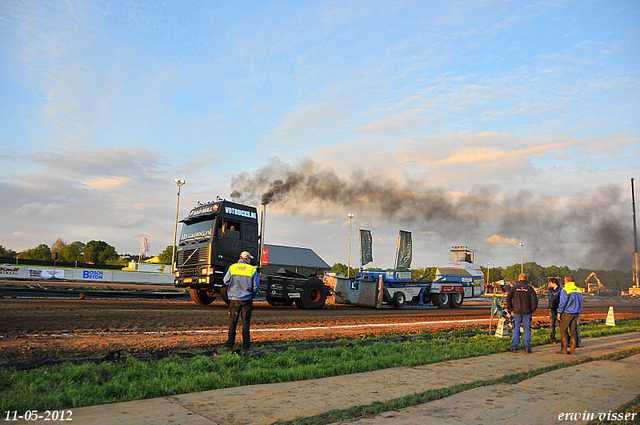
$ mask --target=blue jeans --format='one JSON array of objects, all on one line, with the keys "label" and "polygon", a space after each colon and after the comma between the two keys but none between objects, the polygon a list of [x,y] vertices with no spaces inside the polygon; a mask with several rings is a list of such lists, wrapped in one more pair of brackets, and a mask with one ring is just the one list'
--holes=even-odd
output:
[{"label": "blue jeans", "polygon": [[531,342],[531,330],[532,314],[531,313],[527,314],[520,315],[516,314],[513,314],[514,322],[514,328],[511,345],[511,349],[517,348],[520,342],[520,329],[521,323],[524,330],[523,340],[522,343],[525,349],[526,348],[532,349]]}]

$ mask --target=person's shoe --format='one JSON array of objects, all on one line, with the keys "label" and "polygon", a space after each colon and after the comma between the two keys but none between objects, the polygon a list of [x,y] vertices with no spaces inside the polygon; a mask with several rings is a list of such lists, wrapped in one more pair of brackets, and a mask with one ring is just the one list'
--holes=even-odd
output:
[{"label": "person's shoe", "polygon": [[528,354],[532,353],[532,349],[530,348],[525,348],[525,353]]},{"label": "person's shoe", "polygon": [[517,353],[517,348],[512,348],[511,347],[510,352],[515,353]]}]

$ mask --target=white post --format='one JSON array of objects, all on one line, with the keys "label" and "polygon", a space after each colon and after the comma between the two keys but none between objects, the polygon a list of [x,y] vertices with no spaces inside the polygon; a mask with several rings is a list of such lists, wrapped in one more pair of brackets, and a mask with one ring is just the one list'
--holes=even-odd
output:
[{"label": "white post", "polygon": [[174,267],[176,259],[176,244],[177,230],[178,218],[179,208],[180,192],[181,186],[185,184],[187,180],[174,178],[174,183],[176,183],[178,187],[177,198],[177,202],[175,220],[174,234],[173,243],[173,247],[171,267],[171,273],[173,274],[175,271],[175,267]]},{"label": "white post", "polygon": [[349,238],[348,257],[348,276],[346,277],[350,278],[350,268],[351,248],[351,236],[352,220],[354,216],[354,214],[350,213],[348,214],[349,222]]}]

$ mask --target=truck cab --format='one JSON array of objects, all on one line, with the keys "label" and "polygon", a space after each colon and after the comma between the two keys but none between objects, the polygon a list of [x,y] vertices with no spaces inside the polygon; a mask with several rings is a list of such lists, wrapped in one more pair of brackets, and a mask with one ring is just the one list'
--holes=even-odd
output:
[{"label": "truck cab", "polygon": [[463,246],[458,245],[451,247],[449,255],[449,262],[445,265],[437,268],[434,284],[441,282],[461,282],[464,288],[464,298],[468,298],[481,297],[484,293],[484,273],[479,265],[475,263],[475,256],[476,250]]},{"label": "truck cab", "polygon": [[226,297],[222,280],[229,266],[237,261],[242,251],[248,251],[255,259],[259,258],[258,223],[256,208],[231,202],[223,199],[218,199],[215,201],[198,205],[190,211],[189,215],[181,221],[182,229],[176,251],[174,283],[176,287],[189,287],[192,299],[197,303],[203,305],[210,304],[217,296]]}]

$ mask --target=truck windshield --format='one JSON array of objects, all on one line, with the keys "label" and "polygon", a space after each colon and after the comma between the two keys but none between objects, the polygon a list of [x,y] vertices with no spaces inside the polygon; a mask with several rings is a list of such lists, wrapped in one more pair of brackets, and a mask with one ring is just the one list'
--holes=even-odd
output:
[{"label": "truck windshield", "polygon": [[180,242],[186,242],[195,240],[208,239],[212,238],[213,232],[213,225],[215,221],[210,219],[196,222],[184,223],[183,222],[182,233],[180,238]]},{"label": "truck windshield", "polygon": [[450,256],[449,261],[452,262],[464,262],[473,263],[474,259],[474,252],[470,251],[452,251],[454,250],[450,251]]}]

